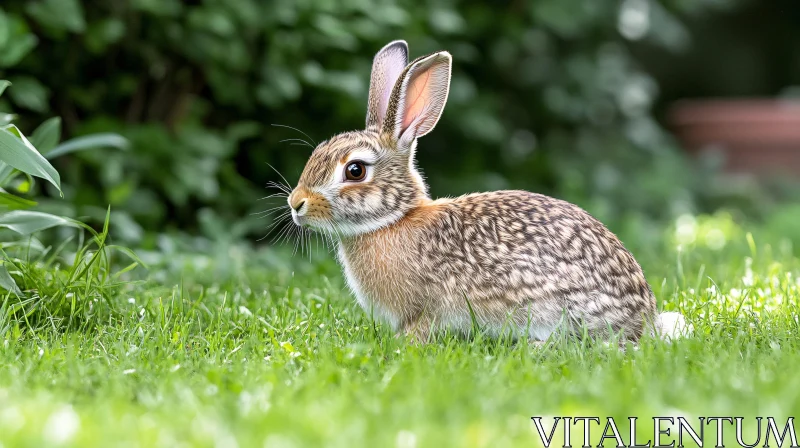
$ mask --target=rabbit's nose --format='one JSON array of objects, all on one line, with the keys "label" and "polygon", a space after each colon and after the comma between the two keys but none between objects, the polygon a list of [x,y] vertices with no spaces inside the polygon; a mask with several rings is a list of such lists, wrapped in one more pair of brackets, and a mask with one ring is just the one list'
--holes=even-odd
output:
[{"label": "rabbit's nose", "polygon": [[302,209],[306,202],[306,198],[302,197],[298,197],[293,200],[290,205],[291,207],[294,211],[299,213],[301,209]]},{"label": "rabbit's nose", "polygon": [[288,203],[292,211],[292,215],[303,216],[308,210],[307,204],[310,206],[311,200],[311,194],[304,186],[297,186],[291,193],[288,199]]}]

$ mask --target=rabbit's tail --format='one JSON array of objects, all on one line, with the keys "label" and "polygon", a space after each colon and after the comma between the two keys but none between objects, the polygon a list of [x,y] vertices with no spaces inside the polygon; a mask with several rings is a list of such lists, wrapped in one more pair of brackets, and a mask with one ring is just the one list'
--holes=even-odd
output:
[{"label": "rabbit's tail", "polygon": [[655,335],[665,340],[670,340],[689,335],[693,331],[693,327],[687,323],[683,315],[677,312],[661,312],[656,318],[654,323],[655,331]]}]

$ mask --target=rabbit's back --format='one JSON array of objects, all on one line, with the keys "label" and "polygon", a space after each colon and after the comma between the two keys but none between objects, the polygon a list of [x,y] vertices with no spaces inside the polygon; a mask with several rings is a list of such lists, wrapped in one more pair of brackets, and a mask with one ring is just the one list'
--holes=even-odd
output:
[{"label": "rabbit's back", "polygon": [[348,281],[364,307],[372,306],[400,326],[422,315],[429,315],[437,324],[468,328],[471,322],[470,306],[481,322],[499,331],[510,324],[535,338],[544,339],[560,325],[571,329],[586,328],[591,331],[623,330],[628,338],[637,339],[642,332],[645,321],[655,314],[655,299],[639,265],[614,234],[589,214],[575,205],[542,195],[523,191],[498,191],[437,200],[418,207],[392,226],[342,242],[340,254]]}]

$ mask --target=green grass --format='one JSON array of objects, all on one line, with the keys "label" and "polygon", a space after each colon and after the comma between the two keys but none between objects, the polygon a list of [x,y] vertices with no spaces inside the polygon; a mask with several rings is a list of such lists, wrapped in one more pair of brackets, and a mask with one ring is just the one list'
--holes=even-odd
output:
[{"label": "green grass", "polygon": [[[665,245],[647,246],[625,238],[640,258],[663,309],[681,309],[695,326],[695,335],[670,344],[649,340],[625,351],[586,342],[560,341],[542,349],[529,344],[445,335],[426,346],[412,346],[382,325],[371,322],[349,297],[335,263],[323,254],[309,262],[278,248],[254,251],[238,246],[210,249],[206,255],[140,254],[153,263],[145,282],[128,281],[143,274],[137,269],[114,278],[108,261],[101,257],[79,278],[68,281],[69,267],[46,257],[35,263],[21,263],[15,275],[23,282],[29,299],[20,307],[15,296],[6,296],[0,311],[0,443],[4,446],[220,446],[436,446],[539,446],[530,416],[639,416],[790,416],[800,412],[800,343],[798,339],[798,283],[800,263],[790,242],[766,230],[750,238],[726,217],[685,220],[668,232]],[[678,251],[673,236],[685,244]],[[727,243],[720,248],[720,231]]]}]

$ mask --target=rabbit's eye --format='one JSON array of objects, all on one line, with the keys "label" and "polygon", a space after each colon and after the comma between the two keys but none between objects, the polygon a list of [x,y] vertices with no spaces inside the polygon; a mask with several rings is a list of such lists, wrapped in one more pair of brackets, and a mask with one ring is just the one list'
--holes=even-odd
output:
[{"label": "rabbit's eye", "polygon": [[348,164],[345,168],[345,178],[350,181],[360,181],[364,179],[366,174],[366,167],[364,163],[359,161],[355,161]]}]

